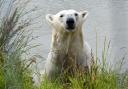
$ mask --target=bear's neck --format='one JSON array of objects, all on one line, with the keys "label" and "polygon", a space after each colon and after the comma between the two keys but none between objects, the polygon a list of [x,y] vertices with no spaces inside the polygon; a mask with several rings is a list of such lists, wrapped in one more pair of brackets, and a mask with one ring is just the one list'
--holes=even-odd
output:
[{"label": "bear's neck", "polygon": [[54,29],[52,35],[52,39],[51,50],[59,53],[67,54],[69,52],[75,52],[73,53],[82,51],[84,43],[82,31],[83,30],[79,28],[78,30],[77,28],[75,32],[64,32],[66,31],[56,32]]}]

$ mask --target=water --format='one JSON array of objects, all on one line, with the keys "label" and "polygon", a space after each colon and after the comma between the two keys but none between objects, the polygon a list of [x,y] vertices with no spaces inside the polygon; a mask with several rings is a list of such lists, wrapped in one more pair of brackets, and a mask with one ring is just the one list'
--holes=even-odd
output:
[{"label": "water", "polygon": [[[117,60],[121,58],[128,50],[128,24],[128,0],[33,0],[31,4],[30,3],[29,8],[35,6],[36,6],[41,9],[35,14],[41,14],[41,18],[38,20],[42,23],[40,23],[40,28],[38,28],[35,32],[34,30],[34,35],[38,36],[40,37],[33,42],[36,43],[40,43],[41,45],[41,46],[33,50],[32,53],[36,53],[41,55],[45,58],[46,58],[50,47],[51,37],[51,29],[47,23],[45,19],[45,15],[48,14],[54,14],[61,10],[66,9],[74,9],[78,11],[87,10],[89,13],[89,15],[85,24],[84,25],[85,40],[88,41],[92,48],[95,53],[96,45],[96,31],[98,34],[98,49],[99,57],[101,57],[102,50],[105,37],[105,35],[108,40],[111,40],[111,52],[112,56],[109,58],[108,62],[110,61],[115,64]],[[126,58],[124,69],[128,68],[127,65],[128,63]],[[42,62],[41,64],[40,62],[39,67],[42,68],[43,66]]]}]

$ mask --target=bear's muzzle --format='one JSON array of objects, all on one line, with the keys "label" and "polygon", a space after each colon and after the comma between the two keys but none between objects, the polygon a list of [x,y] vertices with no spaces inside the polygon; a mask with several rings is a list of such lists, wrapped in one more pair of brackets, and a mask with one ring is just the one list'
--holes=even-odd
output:
[{"label": "bear's muzzle", "polygon": [[66,28],[67,30],[71,30],[75,29],[75,20],[72,18],[68,18],[66,22],[66,26],[67,24]]}]

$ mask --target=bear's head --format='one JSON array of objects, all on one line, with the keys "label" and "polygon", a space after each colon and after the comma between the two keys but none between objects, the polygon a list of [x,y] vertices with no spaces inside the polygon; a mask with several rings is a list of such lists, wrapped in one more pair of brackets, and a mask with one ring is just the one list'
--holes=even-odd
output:
[{"label": "bear's head", "polygon": [[62,11],[61,11],[54,15],[50,14],[46,15],[46,19],[51,25],[54,29],[59,30],[63,30],[67,32],[73,32],[77,30],[77,28],[81,27],[84,22],[85,21],[88,14],[88,13],[89,12],[85,11],[78,12],[74,10],[64,10]]}]

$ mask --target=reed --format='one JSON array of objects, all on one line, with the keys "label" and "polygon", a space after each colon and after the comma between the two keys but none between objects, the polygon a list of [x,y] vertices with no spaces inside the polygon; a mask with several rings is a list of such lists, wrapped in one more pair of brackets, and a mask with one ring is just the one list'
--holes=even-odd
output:
[{"label": "reed", "polygon": [[29,45],[32,39],[31,35],[31,31],[29,30],[29,26],[33,25],[32,24],[33,19],[27,18],[24,17],[28,14],[29,14],[35,10],[26,11],[25,8],[25,7],[29,1],[27,0],[6,0],[0,0],[0,89],[33,89],[32,78],[30,77],[31,73],[28,69],[25,68],[26,64],[25,64],[27,59],[24,57],[22,56],[26,54],[32,46]]}]

